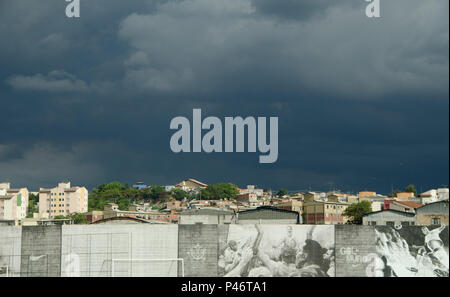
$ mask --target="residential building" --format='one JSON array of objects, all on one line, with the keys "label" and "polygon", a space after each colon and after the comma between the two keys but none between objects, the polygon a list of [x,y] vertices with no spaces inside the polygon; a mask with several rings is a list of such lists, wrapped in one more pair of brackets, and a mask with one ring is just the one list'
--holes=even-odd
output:
[{"label": "residential building", "polygon": [[132,187],[137,189],[140,190],[148,187],[147,185],[142,182],[135,182],[137,183],[132,186]]},{"label": "residential building", "polygon": [[196,209],[188,210],[184,211],[179,214],[179,224],[199,224],[197,223],[206,224],[230,224],[235,223],[235,216],[234,212],[209,208],[205,208],[201,209]]},{"label": "residential building", "polygon": [[[92,222],[92,224],[106,224],[110,225],[119,224],[121,225],[126,224],[140,224],[144,223],[145,224],[149,224],[149,223],[153,224],[160,223],[158,222],[152,222],[144,219],[132,217],[126,217],[128,216],[123,217],[119,216],[120,217],[113,217],[102,219],[95,221]],[[165,224],[164,222],[160,222],[161,223],[159,224]]]},{"label": "residential building", "polygon": [[379,225],[396,226],[403,225],[401,226],[415,225],[416,219],[414,213],[389,209],[387,210],[378,211],[369,213],[363,216],[363,225]]},{"label": "residential building", "polygon": [[401,192],[397,193],[397,197],[396,195],[397,200],[404,201],[408,201],[410,197],[411,198],[415,197],[413,192]]},{"label": "residential building", "polygon": [[144,211],[141,207],[137,206],[133,206],[127,211],[123,210],[119,210],[118,205],[114,203],[105,204],[103,212],[103,220],[111,218],[120,217],[125,217],[142,219],[147,220],[150,222],[161,223],[178,223],[178,213],[169,210],[167,211]]},{"label": "residential building", "polygon": [[237,223],[240,224],[301,224],[302,222],[299,212],[282,209],[276,207],[266,206],[262,206],[255,209],[245,210],[237,213]]},{"label": "residential building", "polygon": [[189,204],[188,208],[191,209],[197,209],[206,207],[210,206],[211,201],[209,200],[198,200],[194,199],[190,201],[189,200]]},{"label": "residential building", "polygon": [[423,204],[426,204],[449,199],[449,189],[447,188],[439,188],[437,189],[431,189],[419,195],[421,199]]},{"label": "residential building", "polygon": [[282,209],[291,211],[295,211],[299,213],[301,219],[303,220],[304,211],[303,210],[304,205],[303,201],[299,200],[291,200],[291,201],[279,203],[280,204],[276,204],[276,207]]},{"label": "residential building", "polygon": [[423,204],[407,201],[393,201],[393,202],[389,204],[389,209],[394,210],[403,211],[405,212],[416,213],[416,209],[422,206],[423,206]]},{"label": "residential building", "polygon": [[180,188],[185,191],[188,192],[194,191],[198,191],[202,189],[207,187],[207,184],[206,184],[194,179],[186,179],[176,185],[176,187]]},{"label": "residential building", "polygon": [[322,193],[312,192],[308,192],[303,195],[304,201],[311,201],[311,199],[314,200],[318,200],[322,198],[326,197],[320,194]]},{"label": "residential building", "polygon": [[375,193],[377,192],[371,191],[360,191],[358,194],[358,195],[360,198],[363,197],[370,197],[378,195]]},{"label": "residential building", "polygon": [[346,199],[346,203],[347,202],[351,204],[358,203],[359,201],[359,197],[355,195],[347,195]]},{"label": "residential building", "polygon": [[420,197],[423,204],[427,204],[429,203],[436,202],[438,199],[437,191],[436,189],[432,189],[420,194],[419,197]]},{"label": "residential building", "polygon": [[258,189],[253,185],[247,185],[247,188],[240,191],[242,195],[243,194],[248,193],[255,194],[259,198],[263,196],[264,192],[264,190],[262,189]]},{"label": "residential building", "polygon": [[60,182],[57,187],[51,188],[40,188],[39,195],[39,213],[40,217],[45,217],[47,213],[49,218],[52,218],[56,216],[66,216],[73,213],[84,213],[88,211],[88,191],[85,187],[71,186],[70,182]]},{"label": "residential building", "polygon": [[436,202],[427,204],[421,207],[416,209],[416,225],[449,225],[449,200],[444,200]]},{"label": "residential building", "polygon": [[100,220],[102,220],[104,217],[104,211],[94,210],[95,211],[91,211],[87,213],[86,214],[86,218],[88,222],[94,222]]},{"label": "residential building", "polygon": [[347,202],[339,202],[338,197],[334,196],[329,196],[325,201],[321,200],[314,200],[313,195],[305,196],[303,209],[304,213],[305,223],[308,224],[343,224],[347,222],[347,218],[342,215],[345,209],[351,204]]},{"label": "residential building", "polygon": [[258,200],[258,197],[256,193],[247,193],[243,194],[239,194],[236,198],[236,202],[238,206],[241,205],[243,205],[251,207],[256,207],[260,205],[261,204]]},{"label": "residential building", "polygon": [[437,199],[440,201],[445,200],[449,200],[449,188],[438,188],[437,191]]},{"label": "residential building", "polygon": [[166,185],[165,187],[164,185],[165,191],[167,191],[168,192],[175,188],[175,186],[173,185]]},{"label": "residential building", "polygon": [[10,188],[10,183],[0,183],[0,220],[20,221],[20,220],[24,219],[27,215],[29,192],[27,188]]},{"label": "residential building", "polygon": [[229,200],[225,198],[226,199],[216,200],[210,200],[210,205],[217,208],[225,210],[230,210],[234,211],[237,207],[235,202],[233,200]]},{"label": "residential building", "polygon": [[166,202],[166,208],[170,210],[173,209],[181,209],[183,205],[183,202],[181,201],[175,200],[171,200]]}]

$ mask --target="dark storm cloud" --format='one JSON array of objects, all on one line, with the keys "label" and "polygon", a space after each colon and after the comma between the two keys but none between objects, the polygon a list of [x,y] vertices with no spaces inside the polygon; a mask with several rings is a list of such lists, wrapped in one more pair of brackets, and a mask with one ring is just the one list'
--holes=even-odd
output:
[{"label": "dark storm cloud", "polygon": [[321,17],[325,16],[330,8],[337,6],[345,7],[347,8],[351,5],[359,5],[359,7],[364,7],[364,2],[351,0],[285,0],[281,1],[263,0],[252,0],[252,5],[256,8],[256,12],[267,15],[275,16],[282,20],[290,20],[290,19],[302,21],[306,21],[314,17]]},{"label": "dark storm cloud", "polygon": [[[36,189],[69,178],[76,184],[94,185],[115,180],[131,183],[139,179],[151,184],[172,184],[185,177],[194,177],[209,183],[229,181],[243,186],[247,183],[276,188],[282,186],[292,189],[326,189],[333,187],[349,190],[372,188],[383,192],[412,183],[425,187],[435,187],[448,182],[448,1],[382,1],[382,20],[369,20],[364,15],[365,1],[293,1],[243,0],[114,1],[110,0],[81,1],[81,19],[67,19],[64,14],[65,1],[6,0],[0,3],[0,37],[7,41],[0,49],[0,107],[0,179]],[[192,108],[202,108],[204,116],[279,116],[279,158],[276,164],[258,164],[257,154],[173,154],[169,148],[169,121],[178,114],[192,118]]]}]

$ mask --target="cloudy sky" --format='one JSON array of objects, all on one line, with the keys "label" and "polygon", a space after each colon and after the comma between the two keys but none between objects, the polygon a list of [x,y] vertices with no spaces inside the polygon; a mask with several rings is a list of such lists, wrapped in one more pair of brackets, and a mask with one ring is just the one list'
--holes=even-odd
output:
[{"label": "cloudy sky", "polygon": [[[334,188],[350,191],[372,189],[382,193],[414,183],[421,191],[449,184],[449,0],[381,0],[381,19],[370,19],[365,16],[366,1],[359,0],[81,0],[81,17],[75,20],[65,17],[65,0],[0,0],[0,181],[10,181],[13,187],[26,186],[32,190],[55,185],[58,181],[69,179],[76,185],[85,185],[90,189],[101,183],[113,181],[128,182],[143,181],[149,184],[173,184],[190,176],[208,183],[232,182],[242,186],[253,184],[264,188],[298,190],[327,190]],[[279,156],[276,164],[258,164],[258,153],[172,153],[168,142],[174,131],[169,129],[171,118],[181,115],[192,119],[192,108],[201,108],[204,116],[275,116],[279,118]]]}]

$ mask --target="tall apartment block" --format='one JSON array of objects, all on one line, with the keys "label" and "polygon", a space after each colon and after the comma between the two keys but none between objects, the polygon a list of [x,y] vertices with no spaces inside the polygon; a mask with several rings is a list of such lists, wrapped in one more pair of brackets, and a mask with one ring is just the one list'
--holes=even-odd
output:
[{"label": "tall apartment block", "polygon": [[71,186],[70,182],[60,182],[56,188],[40,188],[39,195],[39,216],[52,218],[59,215],[64,216],[74,213],[84,213],[88,211],[88,191],[85,187]]},{"label": "tall apartment block", "polygon": [[0,220],[7,220],[16,221],[21,220],[25,218],[27,214],[28,203],[29,193],[27,188],[10,188],[10,183],[0,183]]}]

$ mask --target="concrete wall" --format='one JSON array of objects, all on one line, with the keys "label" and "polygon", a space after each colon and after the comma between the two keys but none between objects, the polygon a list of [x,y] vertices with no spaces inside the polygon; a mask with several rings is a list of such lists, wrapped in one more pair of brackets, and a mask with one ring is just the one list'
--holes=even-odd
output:
[{"label": "concrete wall", "polygon": [[10,276],[20,276],[20,267],[21,245],[22,228],[18,226],[12,226],[10,227],[0,227],[0,277]]},{"label": "concrete wall", "polygon": [[373,227],[368,226],[346,225],[335,225],[336,247],[336,277],[343,277],[374,276],[373,262],[377,259],[375,244],[375,232]]},{"label": "concrete wall", "polygon": [[231,215],[180,215],[179,218],[179,224],[194,224],[198,223],[207,224],[217,224],[232,223],[234,215],[230,214]]},{"label": "concrete wall", "polygon": [[61,275],[61,226],[48,226],[44,227],[40,226],[27,226],[22,227],[21,248],[21,265],[20,276],[29,277],[55,277]]},{"label": "concrete wall", "polygon": [[297,223],[297,219],[239,219],[238,224],[248,224],[252,225],[257,224],[277,224],[286,225],[295,224]]},{"label": "concrete wall", "polygon": [[178,237],[178,229],[176,225],[160,225],[150,226],[142,224],[129,225],[112,224],[114,225],[85,225],[63,226],[62,241],[62,267],[61,276],[127,276],[178,276],[179,262],[172,260],[162,260],[164,259],[177,259]]},{"label": "concrete wall", "polygon": [[[231,277],[250,276],[330,277],[417,276],[448,276],[449,228],[433,226],[368,226],[346,225],[327,226],[323,225],[266,225],[214,225],[198,224],[194,225],[106,224],[101,225],[84,225],[8,227],[0,227],[0,276],[6,276],[6,266],[9,276],[162,276],[227,276]],[[184,266],[176,259],[183,259]]]},{"label": "concrete wall", "polygon": [[189,277],[204,276],[217,276],[218,272],[218,266],[217,264],[219,243],[218,225],[207,224],[197,224],[193,225],[178,225],[178,240],[179,244],[178,249],[178,257],[184,259],[185,267],[185,276]]}]

